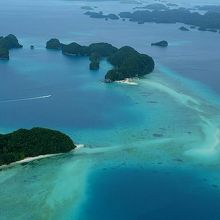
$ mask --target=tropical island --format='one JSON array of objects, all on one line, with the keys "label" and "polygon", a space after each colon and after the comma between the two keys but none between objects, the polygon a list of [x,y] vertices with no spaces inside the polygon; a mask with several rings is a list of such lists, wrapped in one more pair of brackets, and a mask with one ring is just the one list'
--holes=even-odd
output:
[{"label": "tropical island", "polygon": [[123,80],[127,78],[140,77],[142,77],[152,72],[154,69],[155,64],[153,58],[145,54],[141,54],[131,47],[127,46],[125,46],[117,50],[117,52],[112,54],[112,55],[107,58],[108,62],[114,66],[113,70],[109,70],[105,76],[105,81],[108,82]]},{"label": "tropical island", "polygon": [[55,38],[51,39],[46,43],[46,48],[49,49],[59,50],[62,49],[63,45],[64,44],[61,44],[59,40]]},{"label": "tropical island", "polygon": [[23,47],[18,41],[17,37],[15,35],[9,34],[8,36],[4,37],[0,37],[0,59],[10,60],[9,59],[9,51],[10,49],[21,48]]},{"label": "tropical island", "polygon": [[9,164],[16,161],[22,160],[28,157],[35,157],[41,155],[51,154],[64,153],[73,150],[76,146],[70,137],[58,131],[49,129],[36,127],[29,130],[25,129],[20,129],[11,133],[7,134],[0,134],[0,165]]},{"label": "tropical island", "polygon": [[191,12],[190,10],[183,8],[178,8],[180,9],[175,9],[159,10],[161,11],[155,10],[139,10],[132,12],[122,12],[118,15],[123,19],[127,19],[126,18],[133,22],[136,22],[140,24],[147,22],[162,23],[182,23],[188,25],[192,25],[198,27],[198,30],[220,29],[220,13],[214,12],[206,12],[205,14],[201,14],[197,12]]},{"label": "tropical island", "polygon": [[102,58],[106,58],[109,63],[114,67],[106,73],[105,78],[105,82],[110,82],[127,79],[125,78],[141,77],[152,72],[154,69],[155,64],[153,58],[145,54],[141,54],[131,47],[127,46],[122,47],[119,49],[115,47],[110,44],[101,42],[102,43],[93,43],[88,46],[84,46],[80,45],[75,42],[66,45],[61,43],[58,39],[50,39],[46,44],[46,49],[54,49],[61,50],[64,55],[71,56],[88,56],[91,63],[90,63],[89,67],[91,70],[95,70],[99,69],[99,63]]},{"label": "tropical island", "polygon": [[[151,4],[134,8],[136,10],[132,12],[120,12],[119,15],[113,14],[103,14],[102,10],[101,12],[88,11],[84,14],[92,18],[99,18],[109,20],[107,19],[117,20],[120,18],[123,20],[128,19],[132,22],[136,22],[139,24],[144,24],[145,22],[164,23],[171,23],[169,24],[180,23],[192,26],[197,27],[198,30],[203,31],[208,31],[217,32],[217,30],[220,30],[220,19],[219,6],[198,6],[194,9],[201,10],[207,10],[206,13],[202,14],[199,13],[183,7],[177,8],[170,8],[164,4],[156,3],[155,4]],[[184,27],[179,30],[188,31],[188,29]]]}]

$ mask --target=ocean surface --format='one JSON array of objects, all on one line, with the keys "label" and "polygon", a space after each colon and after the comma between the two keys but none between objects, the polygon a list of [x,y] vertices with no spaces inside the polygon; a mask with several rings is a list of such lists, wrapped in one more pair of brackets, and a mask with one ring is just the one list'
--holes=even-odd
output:
[{"label": "ocean surface", "polygon": [[[97,10],[105,13],[125,11],[132,11],[136,4],[132,3],[127,4],[117,1],[107,1],[19,0],[3,0],[0,9],[0,35],[15,34],[25,48],[10,51],[10,61],[0,61],[0,132],[5,133],[21,128],[29,128],[37,126],[61,130],[71,136],[77,144],[82,144],[86,146],[71,153],[15,166],[0,171],[0,220],[56,219],[67,220],[124,220],[171,220],[175,219],[188,220],[220,220],[220,149],[220,77],[219,73],[220,67],[220,33],[194,31],[182,32],[178,29],[183,24],[157,24],[149,23],[141,25],[127,21],[107,21],[100,19],[92,19],[84,15],[85,10],[80,8],[85,5],[98,6]],[[118,47],[126,45],[132,46],[139,51],[150,55],[155,59],[156,67],[153,73],[140,80],[134,78],[135,85],[116,83],[106,85],[103,81],[105,73],[112,67],[104,59],[98,71],[90,71],[88,57],[66,57],[59,52],[45,49],[46,40],[57,37],[64,43],[75,42],[86,45],[95,42],[108,42]],[[150,43],[166,39],[169,43],[168,49],[151,47]],[[205,3],[201,1],[178,1],[179,5],[186,7]],[[30,51],[30,45],[34,45],[35,49]],[[218,1],[208,2],[215,5]]]}]

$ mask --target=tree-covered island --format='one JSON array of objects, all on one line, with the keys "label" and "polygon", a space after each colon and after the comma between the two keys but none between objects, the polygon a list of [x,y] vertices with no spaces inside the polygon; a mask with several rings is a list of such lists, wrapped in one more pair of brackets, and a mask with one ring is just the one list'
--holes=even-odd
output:
[{"label": "tree-covered island", "polygon": [[41,155],[51,154],[64,153],[73,150],[76,146],[70,137],[58,131],[44,128],[40,128],[36,127],[29,130],[25,129],[20,129],[11,133],[7,134],[0,134],[0,165],[7,164],[17,161],[21,160],[27,157],[33,157]]},{"label": "tree-covered island", "polygon": [[17,37],[15,35],[9,34],[8,36],[4,37],[0,37],[0,59],[3,59],[8,60],[9,58],[9,50],[12,49],[17,48],[21,48],[23,47],[18,41]]},{"label": "tree-covered island", "polygon": [[83,46],[78,44],[74,42],[66,45],[61,43],[56,39],[50,39],[46,44],[46,49],[56,49],[61,50],[64,55],[73,56],[88,56],[91,62],[89,66],[91,70],[95,70],[99,69],[99,63],[102,58],[106,58],[109,63],[114,67],[106,73],[105,78],[105,82],[111,82],[119,80],[123,80],[127,78],[141,77],[152,72],[154,69],[155,64],[153,58],[145,54],[141,54],[131,47],[127,46],[122,47],[119,49],[107,43],[94,43],[87,46]]}]

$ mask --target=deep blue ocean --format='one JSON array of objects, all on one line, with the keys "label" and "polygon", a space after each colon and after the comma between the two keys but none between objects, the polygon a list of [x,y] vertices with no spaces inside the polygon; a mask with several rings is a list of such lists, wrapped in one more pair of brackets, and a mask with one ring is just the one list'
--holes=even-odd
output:
[{"label": "deep blue ocean", "polygon": [[123,168],[119,169],[112,168],[110,171],[100,170],[91,177],[91,188],[88,189],[88,199],[93,202],[86,204],[79,219],[94,219],[99,220],[104,219],[108,220],[113,219],[142,220],[149,219],[155,220],[170,219],[188,220],[201,219],[220,219],[219,206],[219,196],[215,189],[207,189],[201,186],[201,180],[197,179],[192,172],[183,172],[179,173],[178,171],[167,169],[162,170],[158,169]]},{"label": "deep blue ocean", "polygon": [[[85,146],[70,153],[0,170],[0,220],[49,220],[180,220],[220,220],[220,215],[220,95],[220,55],[220,33],[194,31],[182,32],[178,29],[182,24],[149,24],[140,25],[127,21],[108,21],[88,18],[81,6],[97,6],[97,10],[105,13],[125,11],[132,11],[137,4],[114,1],[12,0],[2,0],[0,4],[0,36],[12,33],[17,36],[24,48],[10,51],[10,61],[0,61],[0,133],[5,133],[21,128],[29,128],[37,126],[61,130],[71,136],[74,141]],[[105,73],[112,67],[104,59],[98,71],[90,71],[88,58],[63,56],[61,52],[45,50],[46,41],[54,37],[59,38],[63,43],[74,42],[87,45],[94,42],[108,42],[118,47],[128,45],[143,53],[147,53],[155,59],[156,67],[153,73],[140,80],[134,79],[135,85],[116,83],[106,85],[103,81]],[[168,49],[151,47],[150,43],[166,39],[169,43]],[[183,6],[189,6],[206,3],[203,1],[174,1]],[[30,51],[30,45],[34,45],[35,49]],[[217,0],[208,3],[217,4]]]}]

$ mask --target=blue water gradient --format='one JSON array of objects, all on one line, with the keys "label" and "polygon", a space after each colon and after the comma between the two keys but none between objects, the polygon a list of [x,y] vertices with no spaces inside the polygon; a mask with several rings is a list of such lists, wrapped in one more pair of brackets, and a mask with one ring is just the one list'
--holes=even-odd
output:
[{"label": "blue water gradient", "polygon": [[201,184],[201,180],[197,178],[193,172],[187,171],[180,172],[175,169],[161,169],[150,168],[146,169],[134,168],[114,168],[114,167],[107,170],[99,170],[93,173],[89,180],[89,187],[87,191],[88,199],[81,211],[79,219],[84,220],[88,219],[93,220],[100,220],[104,219],[109,220],[113,219],[118,220],[124,219],[129,220],[144,220],[148,219],[153,220],[175,219],[182,220],[193,220],[197,219],[202,220],[218,220],[220,217],[219,207],[220,193],[218,189],[208,189]]},{"label": "blue water gradient", "polygon": [[[70,135],[76,143],[85,144],[85,147],[71,153],[12,167],[0,171],[0,220],[44,220],[97,220],[101,219],[130,220],[156,220],[161,219],[172,220],[176,219],[191,220],[219,220],[220,216],[219,206],[220,202],[220,178],[219,174],[220,160],[220,138],[219,71],[220,67],[219,52],[219,34],[193,30],[188,33],[179,31],[180,24],[148,24],[140,25],[127,21],[110,21],[91,19],[83,14],[82,5],[98,5],[98,10],[109,12],[132,10],[137,4],[122,4],[118,2],[88,2],[53,0],[41,1],[25,0],[9,0],[1,3],[0,14],[1,35],[15,33],[24,45],[23,49],[10,51],[10,62],[0,61],[0,132],[5,133],[22,127],[27,128],[38,126],[58,129]],[[56,51],[45,50],[46,41],[55,36],[65,43],[75,41],[82,44],[88,44],[99,41],[108,42],[118,46],[131,45],[139,51],[153,56],[156,62],[155,72],[140,80],[135,79],[136,86],[116,83],[112,84],[103,83],[104,74],[111,67],[105,60],[101,61],[100,71],[89,71],[89,60],[85,57],[67,57]],[[166,49],[151,47],[150,43],[160,40],[162,35],[171,45]],[[200,0],[188,3],[180,1],[183,5],[196,4]],[[35,50],[30,50],[31,43],[35,46]]]}]

